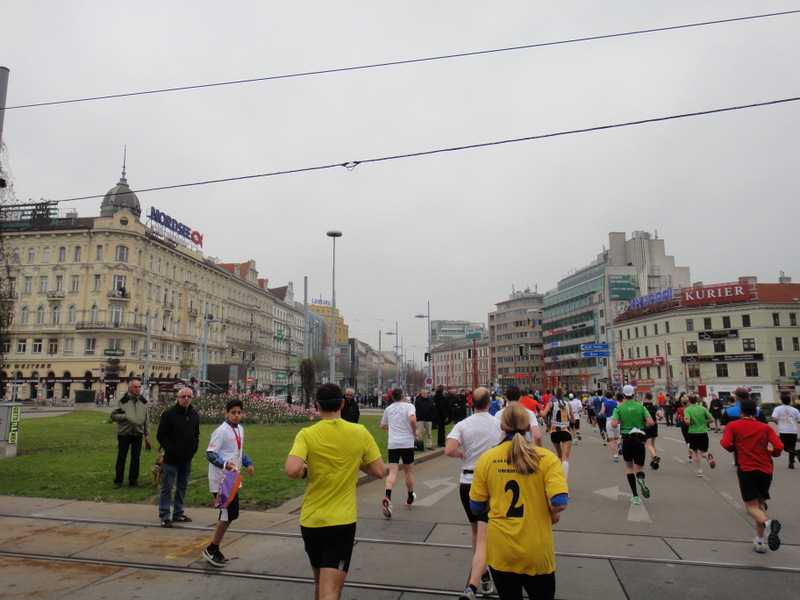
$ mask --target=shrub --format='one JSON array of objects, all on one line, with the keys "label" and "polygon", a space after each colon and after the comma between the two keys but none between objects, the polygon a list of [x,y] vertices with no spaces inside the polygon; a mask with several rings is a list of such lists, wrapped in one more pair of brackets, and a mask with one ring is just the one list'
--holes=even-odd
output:
[{"label": "shrub", "polygon": [[[306,423],[315,421],[319,418],[316,411],[303,408],[296,405],[289,405],[284,402],[253,395],[203,395],[192,399],[192,405],[198,413],[201,424],[218,424],[223,421],[227,402],[233,398],[240,398],[243,403],[244,413],[242,424]],[[174,400],[165,400],[150,407],[149,413],[151,423],[158,423],[163,412],[174,404]]]}]

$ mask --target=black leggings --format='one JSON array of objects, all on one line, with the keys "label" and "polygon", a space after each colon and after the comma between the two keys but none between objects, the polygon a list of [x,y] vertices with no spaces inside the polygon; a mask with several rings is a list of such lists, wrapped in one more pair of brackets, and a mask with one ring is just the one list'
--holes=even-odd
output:
[{"label": "black leggings", "polygon": [[534,576],[502,571],[491,568],[491,572],[498,595],[501,600],[522,600],[522,593],[523,587],[530,600],[553,600],[555,596],[555,573]]}]

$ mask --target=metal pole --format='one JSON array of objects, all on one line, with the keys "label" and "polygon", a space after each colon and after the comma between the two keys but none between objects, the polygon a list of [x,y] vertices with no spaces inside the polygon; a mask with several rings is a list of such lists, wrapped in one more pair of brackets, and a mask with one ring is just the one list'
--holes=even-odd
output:
[{"label": "metal pole", "polygon": [[331,330],[329,344],[329,368],[330,372],[329,381],[335,383],[335,319],[336,307],[335,284],[335,242],[337,237],[341,237],[342,232],[337,230],[328,230],[327,235],[333,239],[332,250],[332,296],[331,319]]},{"label": "metal pole", "polygon": [[202,369],[201,386],[201,391],[204,395],[206,392],[207,368],[207,352],[208,330],[209,315],[208,314],[208,304],[206,303],[204,318],[204,326],[203,349]]},{"label": "metal pole", "polygon": [[381,393],[382,389],[382,361],[381,340],[382,332],[383,331],[379,330],[379,341],[378,364],[378,392]]},{"label": "metal pole", "polygon": [[255,323],[254,342],[253,362],[254,364],[254,391],[257,395],[259,390],[258,385],[258,348],[259,328],[258,323]]},{"label": "metal pole", "polygon": [[143,379],[143,389],[145,397],[149,399],[149,382],[150,360],[150,346],[151,340],[150,317],[148,313],[146,324],[146,337],[145,360]]},{"label": "metal pole", "polygon": [[396,320],[395,335],[395,348],[396,368],[396,372],[395,383],[396,387],[400,387],[400,374],[399,351],[399,340],[400,342],[399,333],[399,326]]}]

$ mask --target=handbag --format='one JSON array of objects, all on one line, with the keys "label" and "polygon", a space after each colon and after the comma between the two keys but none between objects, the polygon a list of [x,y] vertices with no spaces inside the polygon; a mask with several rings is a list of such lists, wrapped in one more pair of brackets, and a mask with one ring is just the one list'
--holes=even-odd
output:
[{"label": "handbag", "polygon": [[222,475],[215,500],[215,507],[220,508],[227,508],[236,495],[241,484],[242,476],[238,470],[231,470],[223,469]]}]

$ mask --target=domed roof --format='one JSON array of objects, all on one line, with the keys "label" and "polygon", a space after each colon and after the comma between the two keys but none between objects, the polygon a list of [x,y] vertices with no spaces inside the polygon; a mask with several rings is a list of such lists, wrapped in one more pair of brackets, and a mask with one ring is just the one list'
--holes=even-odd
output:
[{"label": "domed roof", "polygon": [[121,210],[126,209],[139,219],[141,212],[141,207],[138,199],[136,195],[130,188],[126,179],[125,167],[123,166],[122,176],[116,186],[109,190],[106,194],[101,204],[100,216],[112,216]]}]

